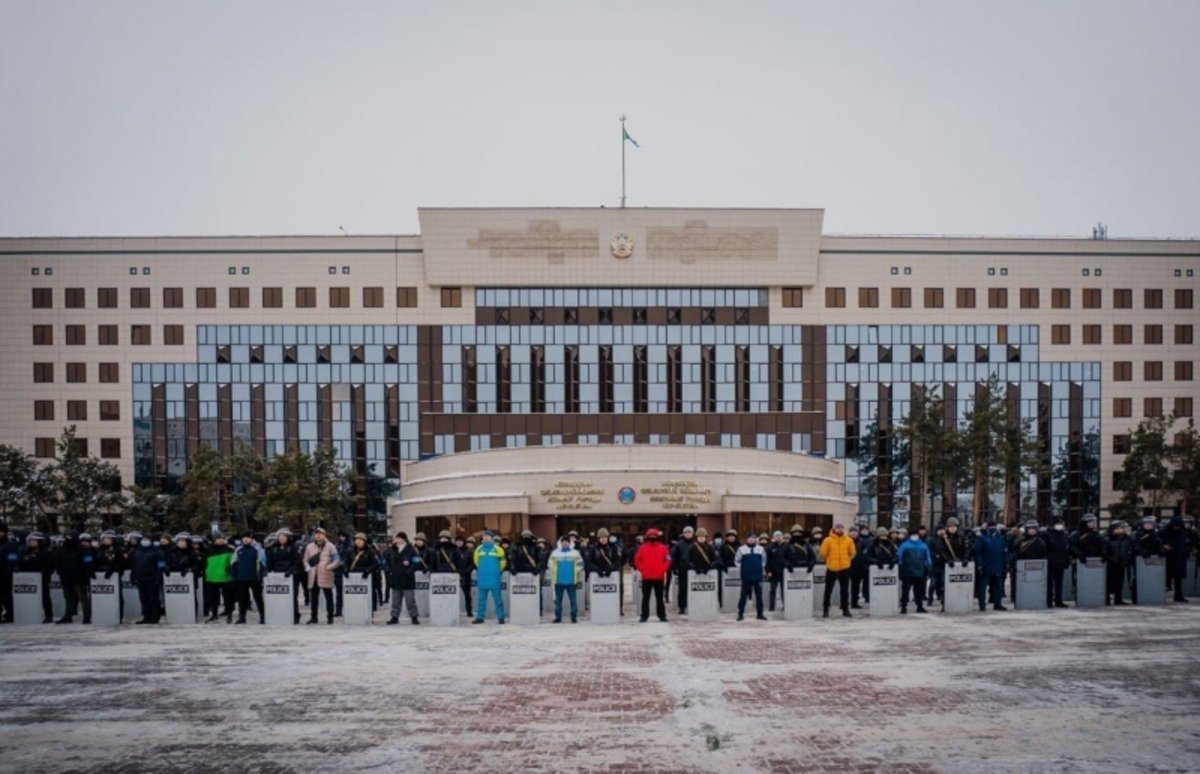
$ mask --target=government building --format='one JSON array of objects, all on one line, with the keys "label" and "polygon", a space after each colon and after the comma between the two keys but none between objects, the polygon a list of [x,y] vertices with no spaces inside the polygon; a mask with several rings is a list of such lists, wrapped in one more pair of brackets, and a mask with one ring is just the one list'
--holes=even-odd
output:
[{"label": "government building", "polygon": [[[947,422],[964,419],[980,386],[997,379],[1012,419],[1027,419],[1054,468],[1024,480],[993,511],[1073,520],[1118,498],[1113,488],[1134,428],[1146,416],[1192,417],[1196,390],[1195,296],[1200,240],[833,236],[824,234],[820,209],[433,208],[420,210],[420,235],[318,237],[0,238],[4,272],[0,441],[50,459],[62,427],[76,425],[79,448],[117,464],[125,482],[171,491],[202,443],[229,454],[241,443],[263,456],[328,446],[357,475],[360,493],[378,479],[398,487],[370,528],[514,532],[527,527],[544,536],[604,526],[626,536],[654,524],[674,534],[686,524],[746,532],[864,517],[874,525],[929,521],[911,470],[879,443],[906,415],[915,390],[933,390],[948,401]],[[972,491],[948,480],[935,500],[938,518],[972,513]]]}]

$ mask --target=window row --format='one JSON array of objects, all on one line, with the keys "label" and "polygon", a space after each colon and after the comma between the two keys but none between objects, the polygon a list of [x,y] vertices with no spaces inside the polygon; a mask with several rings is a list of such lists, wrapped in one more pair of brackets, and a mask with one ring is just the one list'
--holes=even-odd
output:
[{"label": "window row", "polygon": [[[119,459],[121,455],[121,438],[100,438],[100,452],[101,459]],[[52,437],[40,437],[35,439],[35,457],[49,459],[56,457],[56,439]],[[80,456],[87,456],[89,452],[89,442],[87,438],[76,437],[73,451]]]},{"label": "window row", "polygon": [[[33,382],[38,383],[55,383],[55,363],[45,362],[34,362],[33,367]],[[86,383],[88,367],[86,363],[66,363],[66,383]],[[119,363],[98,363],[98,382],[103,383],[119,383]]]},{"label": "window row", "polygon": [[[87,345],[87,325],[65,325],[64,330],[64,341],[67,346]],[[120,344],[119,335],[119,325],[98,325],[96,332],[97,344],[107,346],[116,346]],[[50,346],[54,344],[54,325],[33,325],[33,345],[38,346]],[[152,343],[151,326],[144,324],[130,325],[130,345],[148,345]],[[184,326],[177,324],[163,325],[163,333],[162,344],[167,345],[184,345]]]},{"label": "window row", "polygon": [[[1070,288],[1054,288],[1049,291],[1049,309],[1072,309],[1074,290]],[[1010,304],[1008,287],[986,288],[986,307],[992,309],[1008,309]],[[976,288],[954,288],[955,308],[970,309],[980,306]],[[858,287],[857,292],[857,308],[878,308],[880,304],[880,289],[876,287]],[[913,289],[908,287],[892,287],[890,291],[890,308],[911,308],[913,304]],[[1042,307],[1042,295],[1040,288],[1019,288],[1019,307],[1023,309],[1037,309]],[[847,289],[843,287],[825,287],[825,307],[830,308],[845,308],[847,304]],[[923,289],[923,308],[945,308],[945,288],[927,287]],[[1102,290],[1098,288],[1079,289],[1082,309],[1103,309]],[[1193,309],[1194,294],[1191,288],[1180,288],[1174,290],[1174,309]],[[1133,289],[1114,289],[1112,306],[1118,309],[1133,309]],[[1145,289],[1143,296],[1143,309],[1162,309],[1164,291],[1160,289]],[[784,288],[783,307],[803,307],[802,288]]]},{"label": "window row", "polygon": [[[1155,418],[1164,416],[1164,400],[1160,397],[1148,397],[1143,399],[1142,416],[1148,418]],[[1188,396],[1174,397],[1172,414],[1176,417],[1193,417],[1194,398]],[[1133,418],[1133,398],[1122,397],[1113,399],[1113,416],[1117,418]],[[1116,453],[1129,453],[1120,451],[1114,447]],[[1114,446],[1118,436],[1114,436]]]},{"label": "window row", "polygon": [[[385,289],[377,286],[361,288],[361,304],[363,308],[380,308],[384,307]],[[228,308],[250,308],[251,289],[247,287],[231,287],[227,289]],[[261,292],[261,308],[282,308],[284,304],[284,287],[262,287]],[[351,287],[328,287],[328,307],[333,308],[346,308],[351,306]],[[294,291],[294,307],[299,308],[315,308],[317,304],[317,287],[296,287]],[[151,309],[151,289],[147,287],[129,288],[129,309]],[[119,307],[119,288],[96,288],[96,308],[106,309]],[[217,287],[197,287],[195,291],[195,308],[217,308]],[[398,308],[415,308],[418,304],[418,289],[414,287],[396,287],[395,302]],[[184,308],[184,288],[179,287],[162,288],[162,308]],[[64,306],[69,309],[86,309],[85,288],[66,288]],[[53,288],[33,288],[33,309],[53,309]],[[461,288],[442,288],[442,306],[461,306]]]},{"label": "window row", "polygon": [[[88,400],[67,400],[66,405],[66,420],[71,421],[88,421]],[[34,420],[39,421],[54,421],[56,417],[56,402],[52,400],[34,400]],[[120,421],[120,400],[99,400],[98,405],[100,421]]]},{"label": "window row", "polygon": [[[1163,381],[1164,364],[1160,361],[1144,361],[1143,366],[1142,381]],[[1129,361],[1114,361],[1113,366],[1113,381],[1120,382],[1128,382],[1133,380],[1133,363]],[[1174,361],[1174,381],[1193,381],[1193,361]]]}]

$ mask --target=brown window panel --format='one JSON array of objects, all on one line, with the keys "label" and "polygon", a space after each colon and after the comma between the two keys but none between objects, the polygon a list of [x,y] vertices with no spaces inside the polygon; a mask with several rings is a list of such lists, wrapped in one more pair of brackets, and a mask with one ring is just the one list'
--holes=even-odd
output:
[{"label": "brown window panel", "polygon": [[1126,454],[1130,453],[1132,446],[1131,439],[1131,435],[1127,434],[1115,434],[1112,439],[1113,441],[1113,454]]},{"label": "brown window panel", "polygon": [[1113,289],[1113,307],[1117,309],[1131,309],[1133,304],[1132,301],[1133,296],[1132,289]]},{"label": "brown window panel", "polygon": [[1005,309],[1008,305],[1007,288],[988,288],[988,304],[989,308],[998,309]]},{"label": "brown window panel", "polygon": [[891,289],[891,308],[911,308],[912,302],[912,292],[911,288],[905,287],[895,287]]},{"label": "brown window panel", "polygon": [[66,363],[66,381],[69,383],[86,383],[87,379],[87,367],[86,363],[76,363]]},{"label": "brown window panel", "polygon": [[924,298],[924,308],[944,308],[944,288],[938,288],[926,287],[923,294]]},{"label": "brown window panel", "polygon": [[177,324],[163,325],[163,341],[164,345],[184,345],[184,326]]},{"label": "brown window panel", "polygon": [[1163,289],[1144,289],[1144,309],[1163,309]]},{"label": "brown window panel", "polygon": [[1193,361],[1175,361],[1174,367],[1175,381],[1193,381]]},{"label": "brown window panel", "polygon": [[119,383],[120,379],[119,372],[120,367],[118,363],[99,363],[99,383]]},{"label": "brown window panel", "polygon": [[67,417],[68,421],[87,421],[87,400],[67,400]]},{"label": "brown window panel", "polygon": [[54,363],[33,363],[33,381],[36,383],[54,383]]},{"label": "brown window panel", "polygon": [[1132,398],[1113,398],[1113,413],[1114,417],[1123,418],[1127,418],[1132,416]]},{"label": "brown window panel", "polygon": [[129,288],[130,304],[130,308],[150,308],[150,288],[146,287]]},{"label": "brown window panel", "polygon": [[34,400],[34,417],[35,421],[52,421],[55,417],[55,402],[52,400]]},{"label": "brown window panel", "polygon": [[99,325],[97,328],[97,337],[99,345],[111,346],[119,345],[119,326],[115,325]]},{"label": "brown window panel", "polygon": [[1132,361],[1115,361],[1113,364],[1113,381],[1132,381]]},{"label": "brown window panel", "polygon": [[195,293],[197,308],[216,308],[216,288],[212,287],[197,287]]},{"label": "brown window panel", "polygon": [[101,400],[99,403],[99,419],[102,421],[118,421],[120,418],[120,401],[116,400]]},{"label": "brown window panel", "polygon": [[1194,340],[1194,327],[1190,324],[1181,324],[1175,326],[1174,335],[1174,343],[1185,345],[1192,344]]},{"label": "brown window panel", "polygon": [[748,345],[738,345],[735,349],[735,410],[739,412],[750,412],[750,374],[751,370],[750,355],[750,349]]},{"label": "brown window panel", "polygon": [[47,459],[56,457],[56,438],[41,438],[35,438],[35,457]]},{"label": "brown window panel", "polygon": [[331,287],[328,289],[329,305],[330,308],[348,308],[350,305],[350,287]]},{"label": "brown window panel", "polygon": [[956,308],[975,308],[976,304],[976,292],[974,288],[956,288]]},{"label": "brown window panel", "polygon": [[799,287],[785,287],[783,290],[782,304],[784,308],[803,308],[803,288]]},{"label": "brown window panel", "polygon": [[1174,290],[1174,303],[1175,309],[1193,309],[1194,295],[1193,290],[1189,288],[1179,288]]},{"label": "brown window panel", "polygon": [[1071,325],[1056,324],[1051,326],[1051,343],[1057,345],[1069,345],[1071,342]]},{"label": "brown window panel", "polygon": [[53,288],[32,288],[32,308],[37,309],[49,309],[53,308]]},{"label": "brown window panel", "polygon": [[858,304],[859,308],[877,308],[879,305],[879,292],[878,288],[872,287],[860,287],[858,290]]},{"label": "brown window panel", "polygon": [[67,325],[65,328],[65,339],[67,345],[76,346],[81,346],[86,345],[86,325]]},{"label": "brown window panel", "polygon": [[579,350],[578,346],[570,345],[564,348],[564,387],[565,409],[566,413],[577,413],[580,408],[580,373]]},{"label": "brown window panel", "polygon": [[1143,381],[1162,381],[1163,375],[1162,361],[1144,361],[1144,370]]},{"label": "brown window panel", "polygon": [[1071,289],[1067,288],[1056,288],[1051,290],[1051,307],[1055,309],[1067,309],[1071,308]]},{"label": "brown window panel", "polygon": [[228,289],[229,308],[249,308],[249,287],[232,287]]},{"label": "brown window panel", "polygon": [[634,359],[633,368],[633,413],[648,413],[648,360],[647,347],[643,345],[634,346],[633,355]]},{"label": "brown window panel", "polygon": [[613,352],[611,345],[601,345],[598,353],[599,387],[599,410],[603,413],[612,413],[614,409],[614,375]]},{"label": "brown window panel", "polygon": [[182,308],[184,304],[183,301],[183,288],[179,287],[162,288],[163,298],[163,308]]},{"label": "brown window panel", "polygon": [[1188,396],[1178,396],[1174,398],[1174,408],[1173,413],[1176,418],[1185,417],[1189,418],[1193,416],[1193,398]]},{"label": "brown window panel", "polygon": [[316,287],[297,287],[295,290],[295,304],[296,308],[316,308]]},{"label": "brown window panel", "polygon": [[400,308],[415,308],[418,306],[417,287],[408,287],[400,286],[396,288],[396,305]]},{"label": "brown window panel", "polygon": [[32,343],[36,346],[51,346],[54,344],[53,325],[46,325],[36,325],[32,326]]},{"label": "brown window panel", "polygon": [[283,291],[282,287],[262,287],[262,308],[283,308]]},{"label": "brown window panel", "polygon": [[1158,324],[1149,324],[1144,326],[1143,337],[1143,343],[1148,345],[1155,344],[1163,344],[1163,326]]},{"label": "brown window panel", "polygon": [[1133,329],[1131,325],[1113,325],[1113,343],[1119,345],[1128,345],[1132,344],[1133,338]]},{"label": "brown window panel", "polygon": [[148,325],[130,325],[131,345],[151,345],[151,327]]},{"label": "brown window panel", "polygon": [[383,287],[362,287],[362,306],[365,308],[383,308]]},{"label": "brown window panel", "polygon": [[1082,331],[1083,343],[1087,345],[1097,345],[1102,344],[1102,326],[1098,324],[1087,324],[1082,326]]},{"label": "brown window panel", "polygon": [[84,288],[65,288],[65,308],[72,309],[79,309],[86,308],[86,293]]},{"label": "brown window panel", "polygon": [[495,356],[496,380],[497,412],[506,414],[512,411],[511,397],[512,377],[511,351],[508,345],[497,346]]},{"label": "brown window panel", "polygon": [[825,304],[826,308],[844,308],[846,304],[846,292],[844,287],[827,287],[825,290]]},{"label": "brown window panel", "polygon": [[1155,398],[1148,397],[1144,399],[1143,412],[1143,417],[1161,417],[1163,414],[1163,402],[1162,398],[1154,397]]},{"label": "brown window panel", "polygon": [[462,291],[461,287],[443,287],[440,292],[441,300],[441,306],[444,308],[458,308],[462,306]]},{"label": "brown window panel", "polygon": [[1040,307],[1040,292],[1038,288],[1020,288],[1020,306],[1024,309],[1035,309]]},{"label": "brown window panel", "polygon": [[118,438],[102,438],[100,441],[100,457],[106,459],[119,459],[121,456],[121,440]]},{"label": "brown window panel", "polygon": [[97,288],[97,308],[118,308],[118,293],[117,288]]}]

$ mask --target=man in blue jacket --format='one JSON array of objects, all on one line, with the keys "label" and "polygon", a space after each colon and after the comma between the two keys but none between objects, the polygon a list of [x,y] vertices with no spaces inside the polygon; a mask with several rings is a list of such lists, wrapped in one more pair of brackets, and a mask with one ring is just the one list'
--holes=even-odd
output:
[{"label": "man in blue jacket", "polygon": [[916,613],[927,613],[924,607],[926,580],[932,567],[932,556],[926,543],[921,537],[918,531],[912,531],[901,544],[897,552],[897,561],[901,583],[900,612],[906,614],[911,592],[916,603]]},{"label": "man in blue jacket", "polygon": [[739,547],[735,555],[735,564],[740,570],[741,592],[738,604],[738,621],[744,620],[745,605],[753,592],[758,620],[766,620],[763,610],[762,583],[766,571],[767,557],[766,549],[757,544],[757,536],[752,532],[747,536],[745,545]]},{"label": "man in blue jacket", "polygon": [[482,624],[486,617],[488,596],[492,597],[499,624],[505,624],[505,609],[501,591],[502,575],[508,566],[505,552],[494,540],[494,534],[489,529],[483,532],[482,541],[475,551],[473,557],[473,562],[476,569],[478,595],[476,616],[473,623]]},{"label": "man in blue jacket", "polygon": [[[230,574],[233,581],[238,610],[237,624],[246,624],[246,616],[252,594],[255,590],[262,576],[263,562],[258,546],[254,544],[252,532],[246,531],[242,536],[242,543],[235,551],[230,566]],[[260,623],[264,623],[262,612],[263,604],[259,595],[254,594],[260,615]]]},{"label": "man in blue jacket", "polygon": [[132,581],[137,587],[144,617],[136,624],[159,624],[162,613],[161,601],[162,575],[166,568],[166,558],[160,548],[144,535],[130,558],[130,572]]},{"label": "man in blue jacket", "polygon": [[991,519],[973,546],[973,554],[976,565],[976,594],[980,611],[986,610],[985,597],[989,597],[994,610],[1001,611],[1008,610],[1002,605],[1004,576],[1008,561],[1008,550],[1006,537],[999,529],[995,521]]}]

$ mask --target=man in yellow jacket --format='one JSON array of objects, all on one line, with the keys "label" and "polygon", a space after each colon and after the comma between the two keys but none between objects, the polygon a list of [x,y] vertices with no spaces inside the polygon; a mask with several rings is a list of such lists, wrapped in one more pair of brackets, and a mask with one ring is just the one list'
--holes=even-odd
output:
[{"label": "man in yellow jacket", "polygon": [[836,523],[831,534],[821,543],[819,553],[821,560],[826,564],[826,574],[823,607],[823,616],[828,619],[831,597],[834,583],[839,584],[842,613],[844,617],[851,617],[849,606],[849,583],[853,558],[856,553],[855,541],[846,534],[844,524]]}]

